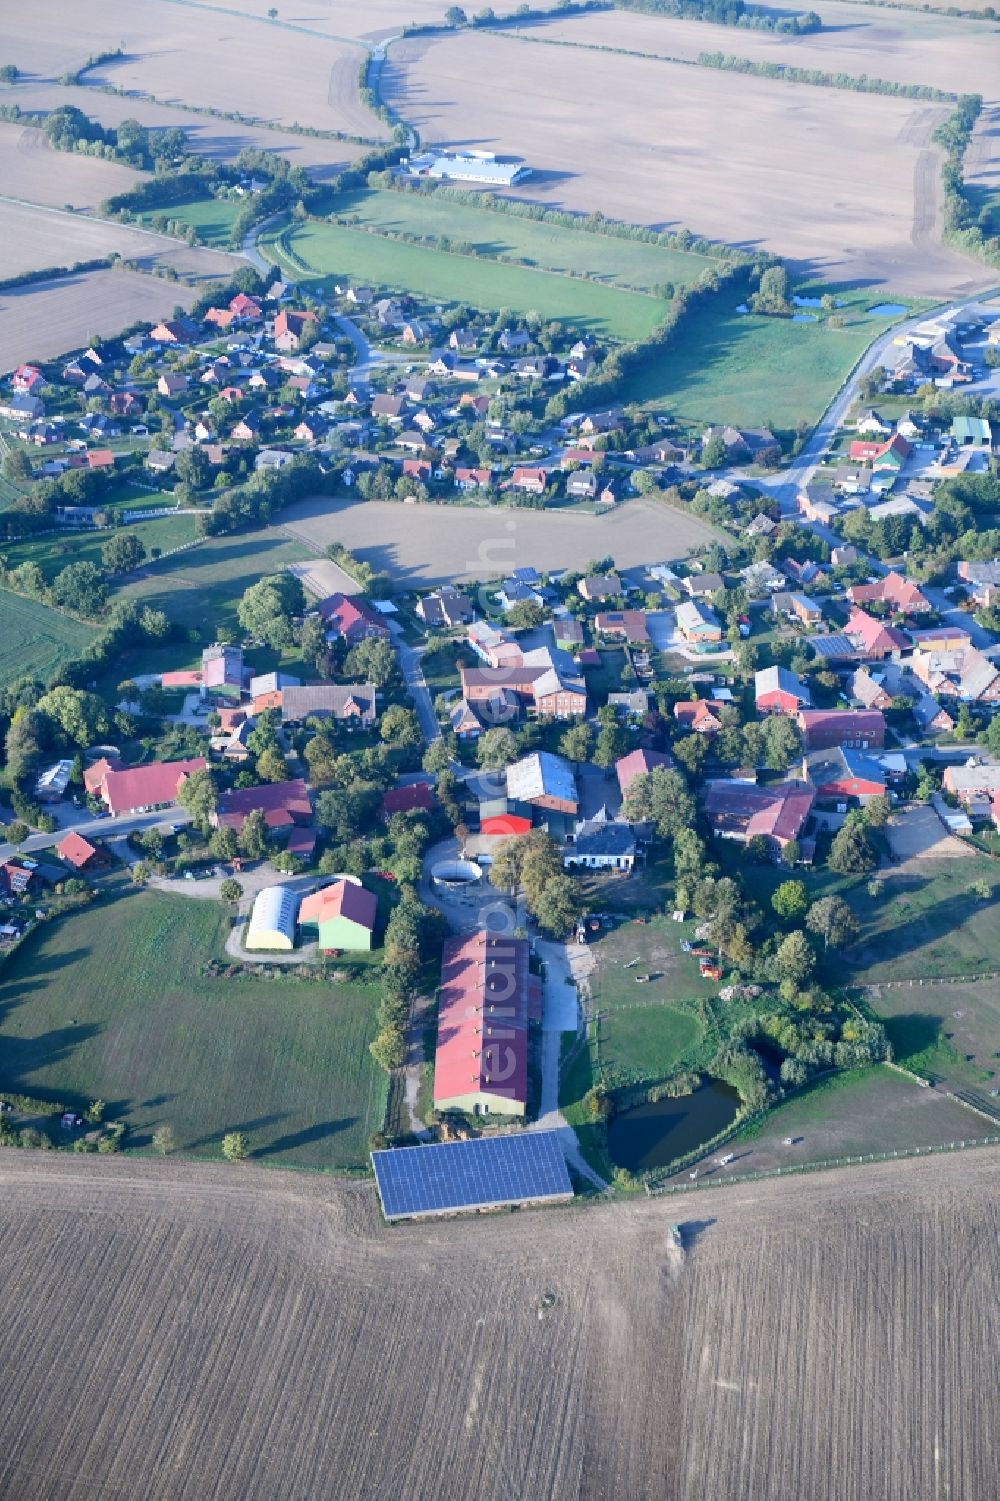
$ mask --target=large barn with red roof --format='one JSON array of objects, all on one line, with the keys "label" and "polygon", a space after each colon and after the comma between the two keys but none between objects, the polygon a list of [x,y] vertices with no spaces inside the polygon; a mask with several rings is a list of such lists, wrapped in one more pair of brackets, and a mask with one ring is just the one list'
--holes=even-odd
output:
[{"label": "large barn with red roof", "polygon": [[541,983],[529,973],[527,941],[480,931],[471,936],[450,938],[444,947],[434,1079],[434,1105],[437,1110],[455,1110],[477,1115],[492,1114],[522,1116],[526,1113],[528,1088],[528,1021],[540,1013]]}]

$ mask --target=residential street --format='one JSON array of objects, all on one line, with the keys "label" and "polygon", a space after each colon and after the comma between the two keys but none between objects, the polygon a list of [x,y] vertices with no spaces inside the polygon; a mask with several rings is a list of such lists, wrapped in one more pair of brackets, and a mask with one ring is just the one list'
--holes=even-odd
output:
[{"label": "residential street", "polygon": [[56,832],[33,834],[20,845],[14,846],[8,842],[0,844],[0,860],[5,860],[15,854],[31,854],[51,848],[58,843],[70,828],[88,838],[97,837],[106,840],[132,832],[168,823],[174,826],[181,826],[190,823],[190,814],[177,804],[160,810],[111,818],[96,818],[85,809],[75,810],[80,817],[66,820]]}]

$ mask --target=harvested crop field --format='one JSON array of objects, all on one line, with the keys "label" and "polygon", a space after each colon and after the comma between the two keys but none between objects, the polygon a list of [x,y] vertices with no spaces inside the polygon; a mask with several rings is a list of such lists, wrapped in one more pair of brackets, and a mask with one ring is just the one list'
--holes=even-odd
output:
[{"label": "harvested crop field", "polygon": [[26,676],[48,681],[64,664],[78,656],[90,644],[96,633],[96,629],[41,603],[4,590],[0,592],[0,688]]},{"label": "harvested crop field", "polygon": [[63,105],[74,105],[106,127],[115,127],[129,117],[150,128],[183,128],[194,152],[211,160],[231,160],[246,148],[277,152],[308,171],[319,181],[326,179],[362,154],[368,148],[352,142],[333,140],[215,117],[146,99],[109,94],[95,88],[62,85],[31,80],[6,91],[4,98],[17,103],[23,111],[48,111]]},{"label": "harvested crop field", "polygon": [[146,0],[138,7],[127,0],[104,0],[99,8],[84,10],[67,0],[40,0],[28,13],[5,15],[2,27],[4,55],[18,59],[18,66],[47,78],[82,66],[91,55],[126,47],[125,56],[102,63],[85,74],[88,83],[148,93],[168,102],[238,112],[276,122],[384,138],[388,129],[360,101],[359,72],[365,53],[357,43],[286,22],[167,0]]},{"label": "harvested crop field", "polygon": [[760,62],[928,86],[958,93],[979,92],[989,97],[998,94],[996,24],[989,20],[963,20],[911,10],[891,10],[878,6],[823,0],[823,30],[799,36],[715,25],[672,17],[607,11],[573,18],[559,18],[527,30],[525,35],[559,39],[580,45],[614,47],[695,62],[701,53],[716,52]]},{"label": "harvested crop field", "polygon": [[[454,142],[524,156],[537,174],[517,187],[517,196],[573,210],[598,210],[627,221],[688,229],[722,241],[762,246],[789,259],[797,273],[841,281],[863,278],[903,293],[944,294],[989,285],[989,271],[938,244],[939,153],[929,147],[930,133],[949,107],[725,74],[708,69],[468,32],[436,40],[412,39],[392,48],[384,92],[427,142]],[[484,96],[482,78],[503,77],[504,87]]]},{"label": "harvested crop field", "polygon": [[127,192],[144,179],[144,174],[119,164],[79,154],[56,151],[50,147],[41,129],[0,122],[0,197],[19,199],[60,208],[71,206],[76,209],[95,210],[104,199],[114,194]]},{"label": "harvested crop field", "polygon": [[[323,34],[372,41],[399,34],[405,25],[443,25],[444,14],[439,0],[378,0],[377,10],[359,9],[351,0],[307,0],[296,6],[292,24]],[[271,7],[269,0],[218,0],[191,0],[196,5],[204,4],[211,9],[222,9],[263,19]]]},{"label": "harvested crop field", "polygon": [[121,270],[99,270],[42,281],[0,293],[0,370],[7,370],[28,359],[45,360],[82,346],[91,334],[113,337],[134,321],[155,321],[169,314],[176,303],[191,306],[198,294],[197,289],[178,282]]},{"label": "harvested crop field", "polygon": [[591,559],[611,555],[619,567],[678,558],[710,544],[716,535],[704,522],[653,502],[629,501],[604,517],[500,508],[481,509],[451,505],[416,505],[317,498],[294,504],[282,513],[281,528],[305,545],[320,551],[336,540],[376,570],[390,573],[399,589],[422,587],[454,580],[493,579],[516,567],[532,565],[543,571],[565,568],[582,570]]},{"label": "harvested crop field", "polygon": [[29,271],[68,266],[116,253],[144,269],[171,267],[182,275],[200,279],[227,278],[241,261],[217,250],[185,246],[182,242],[132,226],[62,211],[58,209],[0,198],[0,233],[4,246],[4,270],[10,277]]},{"label": "harvested crop field", "polygon": [[[996,1156],[984,1149],[941,1160],[908,1162],[646,1201],[386,1229],[378,1220],[373,1187],[238,1167],[0,1152],[0,1225],[6,1260],[0,1301],[10,1379],[0,1390],[0,1491],[64,1501],[141,1492],[178,1501],[307,1501],[399,1495],[468,1501],[527,1496],[554,1501],[682,1501],[707,1494],[720,1501],[799,1495],[817,1501],[987,1500],[993,1493],[998,1278]],[[686,1254],[667,1251],[667,1227],[682,1222]],[[55,1349],[61,1370],[87,1373],[79,1382],[51,1380]]]}]

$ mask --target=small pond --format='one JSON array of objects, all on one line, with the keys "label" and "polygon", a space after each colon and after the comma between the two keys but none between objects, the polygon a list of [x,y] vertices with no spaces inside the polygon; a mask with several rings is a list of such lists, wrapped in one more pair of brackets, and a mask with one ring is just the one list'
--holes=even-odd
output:
[{"label": "small pond", "polygon": [[687,1096],[642,1104],[612,1118],[608,1126],[608,1146],[612,1161],[634,1173],[666,1165],[712,1138],[735,1120],[740,1099],[735,1089],[719,1080],[711,1080]]},{"label": "small pond", "polygon": [[869,314],[881,316],[900,316],[908,311],[906,305],[890,303],[881,303],[870,307],[866,310]]},{"label": "small pond", "polygon": [[809,322],[814,323],[818,321],[817,317],[813,314],[805,313],[798,313],[791,316],[791,321],[801,323]]},{"label": "small pond", "polygon": [[818,297],[793,295],[792,300],[793,304],[797,307],[813,307],[817,308],[822,307],[822,299]]}]

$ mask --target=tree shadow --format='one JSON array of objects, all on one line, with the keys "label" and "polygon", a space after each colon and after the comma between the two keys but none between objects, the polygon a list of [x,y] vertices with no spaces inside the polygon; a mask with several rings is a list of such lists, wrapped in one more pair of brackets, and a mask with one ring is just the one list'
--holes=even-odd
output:
[{"label": "tree shadow", "polygon": [[904,1058],[931,1051],[938,1045],[942,1035],[942,1018],[928,1013],[915,1011],[892,1017],[883,1018],[882,1022],[896,1058]]},{"label": "tree shadow", "polygon": [[[255,1131],[261,1131],[286,1119],[289,1112],[279,1111],[242,1122],[231,1123],[219,1129],[208,1132],[202,1136],[184,1144],[186,1150],[196,1150],[202,1147],[220,1145],[227,1134],[241,1132],[249,1136]],[[260,1155],[256,1151],[250,1155]]]},{"label": "tree shadow", "polygon": [[355,1125],[358,1117],[344,1117],[337,1119],[318,1123],[302,1130],[277,1138],[268,1145],[254,1150],[250,1155],[256,1158],[272,1157],[278,1154],[293,1151],[305,1146],[327,1139]]}]

